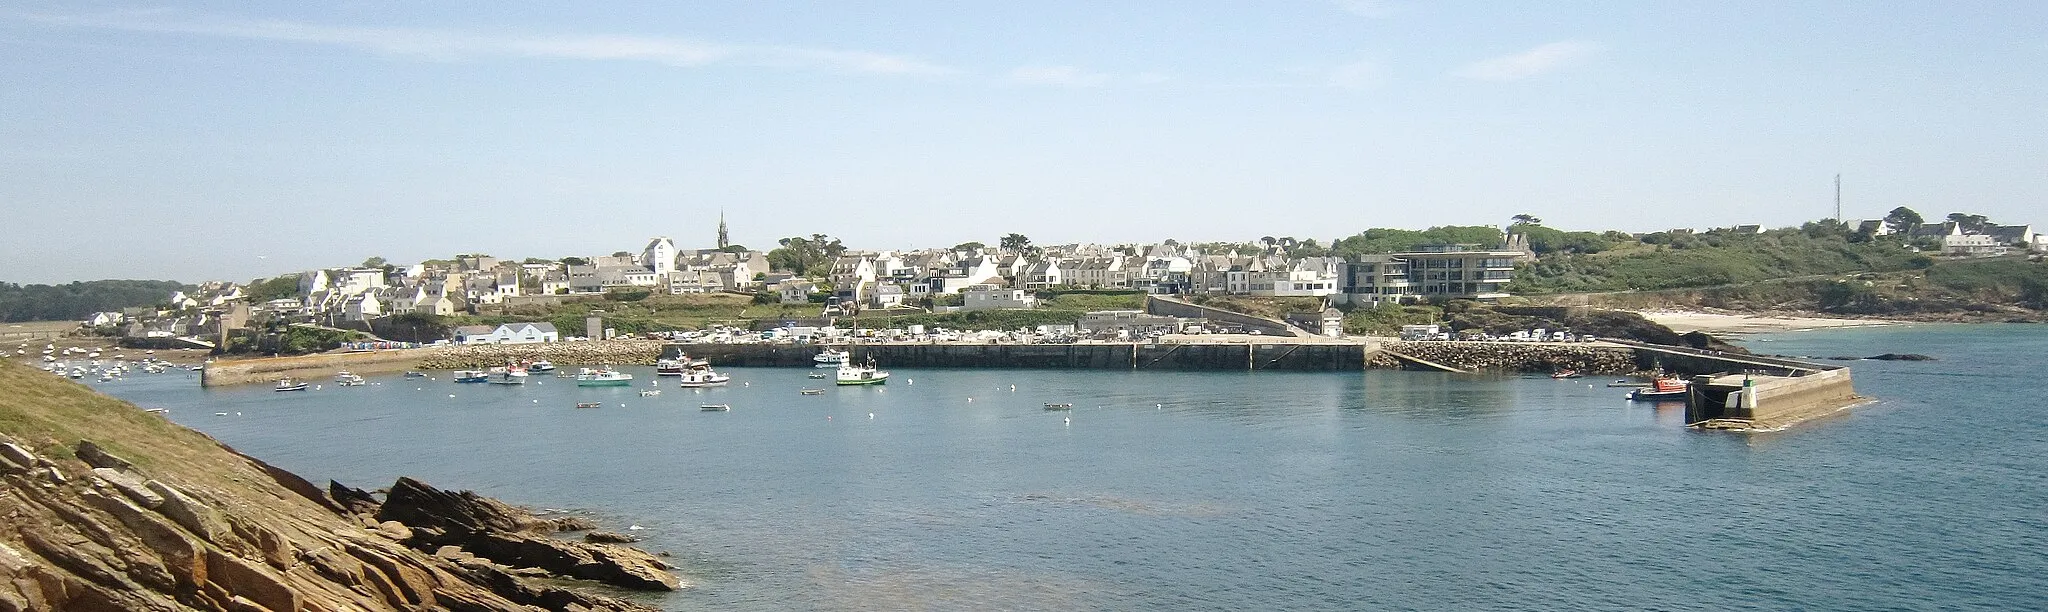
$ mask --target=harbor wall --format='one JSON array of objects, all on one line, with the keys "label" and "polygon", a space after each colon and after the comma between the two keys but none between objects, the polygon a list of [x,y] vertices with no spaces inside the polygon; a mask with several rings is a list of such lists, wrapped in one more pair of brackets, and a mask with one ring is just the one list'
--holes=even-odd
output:
[{"label": "harbor wall", "polygon": [[[1372,345],[1360,344],[1176,344],[1099,343],[1080,344],[907,344],[853,344],[845,347],[856,362],[871,359],[887,367],[924,368],[970,368],[1232,370],[1353,371],[1365,369]],[[667,358],[686,353],[719,365],[785,367],[810,367],[820,347],[803,345],[757,345],[671,344],[663,353]]]},{"label": "harbor wall", "polygon": [[332,376],[339,371],[346,370],[360,374],[399,372],[414,368],[422,360],[441,350],[437,348],[422,348],[349,353],[336,353],[283,357],[219,360],[210,361],[201,369],[201,386],[211,387],[270,382],[287,377],[311,380]]},{"label": "harbor wall", "polygon": [[1161,296],[1147,296],[1145,309],[1148,314],[1218,321],[1242,327],[1249,330],[1256,330],[1265,335],[1292,337],[1308,335],[1280,321],[1211,307],[1201,306],[1173,298]]},{"label": "harbor wall", "polygon": [[1727,406],[1729,394],[1743,389],[1741,376],[1697,377],[1688,403],[1687,422],[1712,428],[1774,430],[1808,420],[1829,415],[1864,401],[1854,390],[1851,371],[1847,368],[1837,368],[1807,375],[1790,377],[1764,376],[1753,377],[1748,392],[1755,395],[1754,407]]},{"label": "harbor wall", "polygon": [[[1435,341],[1389,341],[1383,346],[1390,351],[1467,371],[1546,372],[1569,369],[1587,374],[1622,375],[1640,371],[1636,352],[1633,348],[1608,344],[1583,344]],[[1373,366],[1383,368],[1399,367],[1399,362],[1390,356],[1375,357]]]}]

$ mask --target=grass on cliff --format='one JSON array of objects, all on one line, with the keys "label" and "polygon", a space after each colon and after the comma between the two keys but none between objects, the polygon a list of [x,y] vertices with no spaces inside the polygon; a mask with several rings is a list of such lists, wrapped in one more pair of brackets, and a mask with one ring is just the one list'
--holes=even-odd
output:
[{"label": "grass on cliff", "polygon": [[100,394],[82,384],[8,360],[0,360],[0,405],[0,431],[46,456],[71,458],[71,447],[81,440],[92,440],[103,448],[144,468],[163,464],[219,460],[218,442],[124,401]]},{"label": "grass on cliff", "polygon": [[1521,267],[1508,289],[1511,293],[1533,295],[1578,292],[1604,292],[1704,287],[1750,283],[1784,278],[1864,272],[1884,272],[1924,268],[1933,263],[1929,257],[1909,250],[1896,240],[1882,238],[1858,242],[1823,227],[1775,229],[1754,234],[1717,230],[1696,234],[1656,232],[1597,253],[1556,252]]}]

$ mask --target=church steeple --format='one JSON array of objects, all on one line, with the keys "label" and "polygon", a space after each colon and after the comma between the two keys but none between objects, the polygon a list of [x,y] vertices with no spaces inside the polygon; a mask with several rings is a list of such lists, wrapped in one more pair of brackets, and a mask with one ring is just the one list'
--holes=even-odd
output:
[{"label": "church steeple", "polygon": [[728,232],[722,211],[721,210],[717,231],[716,242],[717,248],[723,249],[729,246]]}]

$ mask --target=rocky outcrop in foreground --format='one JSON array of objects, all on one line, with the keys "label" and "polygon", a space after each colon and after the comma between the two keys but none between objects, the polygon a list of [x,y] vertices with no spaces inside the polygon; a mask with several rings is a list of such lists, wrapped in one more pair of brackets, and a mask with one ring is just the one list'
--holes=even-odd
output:
[{"label": "rocky outcrop in foreground", "polygon": [[297,476],[226,448],[205,436],[75,384],[10,363],[0,365],[0,451],[0,612],[73,610],[168,611],[516,610],[601,611],[652,610],[644,605],[531,580],[538,576],[587,577],[630,588],[666,590],[681,586],[654,557],[630,548],[572,542],[551,545],[546,532],[563,526],[474,494],[442,492],[408,479],[393,488],[400,501],[355,494],[338,499]]}]

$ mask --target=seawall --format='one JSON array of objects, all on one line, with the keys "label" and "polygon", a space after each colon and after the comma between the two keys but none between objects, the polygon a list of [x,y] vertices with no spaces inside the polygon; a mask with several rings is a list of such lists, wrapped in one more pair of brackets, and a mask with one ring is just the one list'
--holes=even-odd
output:
[{"label": "seawall", "polygon": [[310,379],[331,376],[342,370],[363,374],[398,372],[414,368],[421,361],[444,349],[438,348],[421,348],[351,353],[334,353],[283,357],[219,360],[208,362],[201,371],[201,385],[210,387],[269,382],[286,377]]},{"label": "seawall", "polygon": [[[873,360],[888,367],[929,368],[951,367],[1061,369],[1254,370],[1333,371],[1364,370],[1373,344],[1148,344],[1126,343],[1052,344],[903,344],[861,344],[845,346],[855,361]],[[809,345],[760,345],[669,344],[663,354],[670,357],[685,353],[721,366],[810,367],[820,347]]]},{"label": "seawall", "polygon": [[544,359],[562,365],[653,365],[666,343],[653,340],[610,340],[604,341],[532,344],[448,346],[355,353],[334,353],[287,357],[211,361],[202,371],[202,386],[222,386],[270,382],[286,377],[313,380],[332,376],[341,369],[364,375],[422,369],[464,369],[502,366],[511,361],[530,361]]}]

